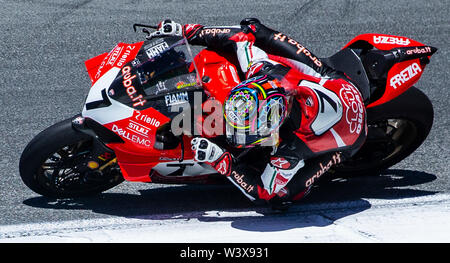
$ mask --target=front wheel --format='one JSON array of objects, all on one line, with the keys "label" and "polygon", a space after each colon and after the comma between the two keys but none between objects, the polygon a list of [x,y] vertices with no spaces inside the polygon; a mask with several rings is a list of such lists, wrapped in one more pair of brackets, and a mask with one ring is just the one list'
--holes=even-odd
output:
[{"label": "front wheel", "polygon": [[367,109],[368,134],[365,143],[361,148],[352,158],[333,169],[337,175],[341,176],[356,175],[375,175],[403,160],[417,149],[424,141],[428,135],[431,129],[434,115],[432,104],[426,95],[416,87],[412,87],[392,101]]},{"label": "front wheel", "polygon": [[78,197],[96,194],[111,188],[121,183],[123,179],[119,168],[115,162],[115,156],[111,155],[103,156],[104,161],[99,161],[97,156],[92,156],[93,150],[93,138],[72,128],[71,118],[58,123],[48,128],[40,133],[27,145],[22,154],[19,165],[20,175],[24,183],[33,191],[44,196],[57,198]]}]

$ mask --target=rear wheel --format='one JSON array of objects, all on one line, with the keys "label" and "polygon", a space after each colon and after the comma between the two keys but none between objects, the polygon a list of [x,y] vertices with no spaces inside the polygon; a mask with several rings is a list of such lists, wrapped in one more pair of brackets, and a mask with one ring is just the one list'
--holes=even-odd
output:
[{"label": "rear wheel", "polygon": [[359,151],[349,160],[335,167],[334,170],[339,176],[377,174],[403,160],[418,148],[424,141],[428,135],[431,129],[433,121],[433,108],[431,103],[425,94],[415,87],[411,88],[393,100],[387,103],[367,109],[368,123],[368,133],[366,141]]},{"label": "rear wheel", "polygon": [[93,156],[93,140],[90,136],[73,129],[71,122],[72,118],[56,124],[39,133],[26,147],[23,152],[20,161],[19,167],[22,180],[30,189],[39,194],[49,197],[64,198],[85,196],[99,193],[115,186],[122,182],[123,178],[119,168],[115,162],[115,156],[111,155],[105,156],[104,161],[97,158],[97,156]]}]

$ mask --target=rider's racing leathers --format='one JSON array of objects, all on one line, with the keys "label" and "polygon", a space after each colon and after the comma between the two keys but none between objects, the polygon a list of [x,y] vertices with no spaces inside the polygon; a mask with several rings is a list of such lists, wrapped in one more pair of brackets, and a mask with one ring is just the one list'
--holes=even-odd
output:
[{"label": "rider's racing leathers", "polygon": [[[295,97],[289,117],[280,130],[280,143],[272,153],[269,161],[264,169],[256,169],[245,164],[233,161],[233,156],[225,151],[211,162],[218,172],[224,174],[252,201],[266,200],[275,205],[300,199],[308,193],[314,183],[333,166],[352,156],[362,146],[367,134],[366,113],[361,93],[349,80],[345,75],[332,69],[297,41],[282,33],[268,28],[255,19],[244,19],[239,26],[204,26],[196,24],[188,24],[183,27],[183,32],[190,44],[206,46],[210,49],[236,53],[240,68],[247,78],[261,74],[272,74],[283,75],[290,83],[294,83],[296,88]],[[199,139],[193,142],[193,149],[198,150]],[[212,144],[209,140],[203,139],[207,143]]]}]

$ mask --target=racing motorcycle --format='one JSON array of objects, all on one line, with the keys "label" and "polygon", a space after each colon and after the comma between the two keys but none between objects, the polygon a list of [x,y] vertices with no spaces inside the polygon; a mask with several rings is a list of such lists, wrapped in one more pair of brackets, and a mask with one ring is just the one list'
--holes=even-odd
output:
[{"label": "racing motorcycle", "polygon": [[[102,192],[125,181],[163,183],[167,184],[210,183],[222,182],[223,178],[208,164],[195,162],[190,145],[192,133],[175,134],[171,122],[185,113],[180,114],[180,106],[195,111],[196,104],[211,100],[223,102],[231,89],[240,83],[244,76],[230,54],[203,49],[195,54],[185,38],[173,36],[152,37],[149,30],[157,27],[135,24],[133,29],[141,28],[147,35],[146,40],[134,44],[119,43],[112,50],[85,61],[86,68],[92,83],[81,113],[55,124],[36,135],[28,144],[21,155],[19,167],[22,180],[33,191],[44,196],[60,198],[85,196]],[[334,168],[332,172],[345,175],[377,173],[401,161],[418,148],[425,140],[433,124],[433,107],[427,96],[413,85],[418,81],[430,59],[437,49],[406,37],[381,34],[364,34],[356,37],[331,57],[321,59],[325,63],[348,76],[361,92],[367,111],[368,135],[363,147],[349,160]],[[239,160],[255,164],[263,159],[257,150],[235,150]],[[223,144],[223,136],[213,136],[209,138]],[[284,58],[270,55],[271,59],[286,63]]]}]

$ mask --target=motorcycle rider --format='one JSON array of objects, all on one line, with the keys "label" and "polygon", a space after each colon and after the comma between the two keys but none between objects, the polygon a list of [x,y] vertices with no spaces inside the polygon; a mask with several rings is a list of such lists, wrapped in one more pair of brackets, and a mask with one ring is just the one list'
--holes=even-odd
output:
[{"label": "motorcycle rider", "polygon": [[[297,41],[282,33],[268,28],[254,18],[243,19],[238,26],[215,26],[209,27],[197,24],[188,24],[183,26],[170,20],[162,21],[152,36],[169,35],[184,35],[192,45],[202,45],[214,50],[233,52],[237,55],[240,68],[248,79],[231,91],[225,103],[227,123],[240,130],[241,134],[235,133],[227,134],[230,144],[239,147],[271,146],[272,152],[263,171],[237,161],[234,155],[206,138],[194,138],[191,143],[197,161],[210,163],[219,173],[224,175],[234,184],[253,202],[263,201],[268,202],[274,209],[285,209],[294,201],[302,198],[308,193],[316,180],[333,166],[354,155],[362,145],[367,134],[365,111],[362,95],[346,76],[328,66]],[[248,89],[247,100],[251,94],[264,93],[264,105],[276,105],[281,107],[278,118],[271,118],[276,124],[267,125],[267,112],[274,109],[266,109],[266,115],[261,112],[264,107],[260,107],[251,114],[248,108],[243,107],[243,88]],[[238,126],[231,116],[244,116],[256,120],[258,133],[250,135],[248,125]],[[287,80],[292,87],[287,93],[283,87]],[[283,99],[286,94],[295,98],[290,101]],[[266,128],[264,133],[260,133],[260,125]],[[267,97],[266,92],[276,92]]]}]

